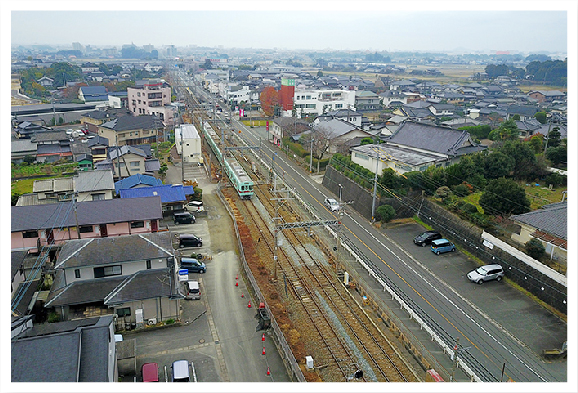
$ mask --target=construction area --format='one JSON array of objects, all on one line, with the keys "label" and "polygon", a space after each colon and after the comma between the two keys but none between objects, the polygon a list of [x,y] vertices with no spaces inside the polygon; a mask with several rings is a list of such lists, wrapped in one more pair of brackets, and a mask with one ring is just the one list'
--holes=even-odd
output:
[{"label": "construction area", "polygon": [[[353,282],[344,283],[344,273],[338,252],[323,226],[328,225],[336,229],[338,222],[313,222],[305,211],[283,193],[273,189],[258,170],[253,172],[248,164],[246,170],[255,183],[254,189],[255,195],[251,200],[241,200],[234,188],[224,183],[221,191],[235,219],[245,260],[258,287],[286,340],[306,381],[342,382],[347,381],[390,382],[420,382],[421,368],[410,356],[403,356],[403,345],[383,322],[375,323],[371,315],[373,310],[364,303]],[[222,178],[218,165],[211,165],[213,179]],[[237,159],[243,164],[251,161],[243,159]]]}]

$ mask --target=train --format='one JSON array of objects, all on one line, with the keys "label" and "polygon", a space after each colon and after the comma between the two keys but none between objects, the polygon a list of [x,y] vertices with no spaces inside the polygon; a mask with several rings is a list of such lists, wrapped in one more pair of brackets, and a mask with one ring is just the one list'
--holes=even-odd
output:
[{"label": "train", "polygon": [[208,122],[204,121],[202,125],[202,131],[207,142],[229,179],[231,183],[241,199],[251,199],[255,193],[253,189],[254,183],[234,157],[227,157],[225,153],[219,148],[219,137]]}]

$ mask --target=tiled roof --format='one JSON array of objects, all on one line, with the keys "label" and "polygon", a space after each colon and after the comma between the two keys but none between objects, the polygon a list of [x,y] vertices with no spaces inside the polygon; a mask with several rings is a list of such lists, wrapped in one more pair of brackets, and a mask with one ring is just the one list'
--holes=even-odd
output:
[{"label": "tiled roof", "polygon": [[402,145],[418,148],[452,156],[458,155],[458,149],[462,148],[465,143],[470,140],[470,136],[468,132],[455,130],[448,128],[422,124],[414,122],[406,122],[392,135],[386,139],[387,142]]},{"label": "tiled roof", "polygon": [[85,266],[95,266],[134,261],[138,261],[150,259],[166,258],[172,256],[172,241],[169,232],[159,232],[157,233],[147,233],[104,238],[80,239],[75,239],[67,241],[62,247],[55,264],[55,268],[73,268]]},{"label": "tiled roof", "polygon": [[568,211],[566,202],[560,202],[544,206],[540,209],[530,212],[518,215],[511,216],[511,219],[528,225],[539,231],[547,233],[563,239],[567,240],[567,215]]},{"label": "tiled roof", "polygon": [[161,186],[163,181],[152,176],[140,174],[136,174],[125,178],[118,181],[114,184],[115,188],[115,192],[118,194],[121,189],[129,189],[141,184],[153,186]]},{"label": "tiled roof", "polygon": [[156,129],[163,128],[162,120],[161,122],[156,116],[150,115],[135,116],[137,117],[129,116],[123,116],[103,124],[100,126],[112,129],[116,131],[139,130],[152,130]]},{"label": "tiled roof", "polygon": [[[143,198],[121,199],[117,198],[108,200],[81,202],[77,203],[77,213],[78,225],[93,225],[122,222],[158,219],[162,219],[161,201],[159,196]],[[31,206],[11,206],[11,232],[17,232],[34,229],[38,230],[50,228],[73,227],[77,225],[72,202],[57,203]]]}]

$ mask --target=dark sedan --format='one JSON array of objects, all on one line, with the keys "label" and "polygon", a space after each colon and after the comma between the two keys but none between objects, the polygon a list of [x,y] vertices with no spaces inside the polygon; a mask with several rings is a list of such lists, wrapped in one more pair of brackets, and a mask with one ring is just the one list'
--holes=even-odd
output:
[{"label": "dark sedan", "polygon": [[415,237],[413,241],[417,245],[424,247],[429,244],[434,240],[441,239],[442,237],[443,236],[439,233],[434,231],[426,231]]}]

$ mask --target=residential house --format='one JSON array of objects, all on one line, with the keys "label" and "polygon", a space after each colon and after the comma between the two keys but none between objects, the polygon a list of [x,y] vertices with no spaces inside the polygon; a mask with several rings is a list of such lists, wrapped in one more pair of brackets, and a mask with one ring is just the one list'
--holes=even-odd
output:
[{"label": "residential house", "polygon": [[379,96],[375,93],[371,91],[361,90],[363,91],[356,91],[355,98],[355,106],[356,110],[362,111],[366,111],[370,110],[373,111],[381,109],[380,101]]},{"label": "residential house", "polygon": [[98,126],[98,135],[107,138],[110,143],[117,146],[127,145],[148,144],[154,143],[162,141],[162,131],[165,127],[158,117],[151,115],[142,115],[137,117],[127,116],[122,116],[106,122]]},{"label": "residential house", "polygon": [[59,160],[64,160],[68,161],[72,160],[72,154],[70,146],[70,139],[65,131],[47,131],[35,134],[31,137],[32,142],[36,142],[37,148],[37,155],[36,153],[37,162],[43,163],[48,162],[55,162]]},{"label": "residential house", "polygon": [[178,154],[181,155],[183,162],[202,164],[203,160],[201,149],[201,139],[199,133],[193,124],[183,124],[176,128],[175,129],[175,146]]},{"label": "residential house", "polygon": [[507,115],[507,119],[505,120],[509,120],[515,115],[519,115],[520,119],[519,120],[523,121],[527,120],[534,119],[534,115],[540,110],[535,106],[513,105],[509,105],[506,109]]},{"label": "residential house", "polygon": [[45,246],[60,245],[71,239],[83,238],[112,237],[140,233],[159,232],[159,222],[162,218],[161,199],[158,195],[147,198],[120,199],[118,198],[105,200],[73,203],[74,202],[62,202],[42,205],[16,206],[11,206],[11,250],[17,250],[40,249]]},{"label": "residential house", "polygon": [[162,186],[162,180],[161,180],[149,175],[136,174],[122,179],[114,183],[115,191],[118,196],[121,189],[128,189],[141,187],[156,186]]},{"label": "residential house", "polygon": [[320,133],[322,138],[327,138],[328,147],[327,152],[331,154],[341,152],[347,152],[347,142],[352,139],[359,137],[371,137],[371,134],[366,131],[362,130],[354,125],[345,121],[338,119],[330,119],[332,120],[322,121],[313,124],[314,135],[316,133]]},{"label": "residential house", "polygon": [[181,184],[169,184],[165,185],[144,187],[140,187],[125,189],[119,188],[118,192],[123,199],[142,198],[153,196],[160,196],[162,205],[162,212],[170,215],[174,212],[184,210],[184,206],[188,201],[187,196],[192,196],[194,191],[192,186],[184,186]]},{"label": "residential house", "polygon": [[[134,146],[124,146],[109,147],[108,151],[108,159],[95,163],[95,169],[101,170],[104,169],[112,170],[114,178],[124,178],[139,173],[144,174],[146,173],[151,174],[156,170],[157,172],[160,167],[158,159],[149,159],[146,153],[141,149]],[[155,165],[148,165],[149,161]]]},{"label": "residential house", "polygon": [[335,119],[347,122],[361,128],[363,119],[363,113],[359,111],[353,109],[348,108],[346,109],[342,109],[335,111],[331,111],[316,117],[313,123],[316,124],[320,122]]},{"label": "residential house", "polygon": [[39,84],[43,87],[48,88],[52,87],[55,80],[48,77],[44,76],[38,80],[38,84]]},{"label": "residential house", "polygon": [[52,129],[38,124],[36,124],[30,121],[23,121],[15,125],[14,130],[17,138],[22,139],[30,139],[34,134],[43,132],[48,131],[52,131]]},{"label": "residential house", "polygon": [[103,86],[83,86],[79,88],[78,98],[84,102],[104,101],[108,101],[108,94],[107,89]]},{"label": "residential house", "polygon": [[380,99],[381,97],[383,107],[389,108],[391,107],[404,105],[408,103],[407,99],[407,95],[402,92],[398,90],[388,90],[379,94]]},{"label": "residential house", "polygon": [[393,91],[397,90],[402,91],[406,90],[407,91],[413,91],[417,85],[413,82],[408,80],[402,80],[400,81],[395,81],[390,84],[389,89]]},{"label": "residential house", "polygon": [[84,113],[81,117],[80,121],[84,129],[86,129],[89,133],[96,134],[98,133],[98,126],[115,118],[131,114],[124,108],[116,109],[110,109],[105,110],[96,110]]},{"label": "residential house", "polygon": [[113,315],[100,317],[59,323],[29,324],[23,329],[19,326],[21,318],[12,322],[13,331],[20,327],[21,332],[13,337],[11,343],[11,382],[118,382],[118,377],[116,355],[114,320]]},{"label": "residential house", "polygon": [[[35,180],[33,183],[33,194],[36,194],[38,204],[49,204],[68,201],[72,201],[72,196],[74,192],[73,177],[61,177],[59,178]],[[24,206],[23,201],[22,204],[18,204],[17,206]],[[21,202],[19,198],[19,202]]]},{"label": "residential house", "polygon": [[352,161],[363,166],[373,172],[377,169],[378,173],[387,168],[391,168],[400,173],[411,171],[424,171],[430,166],[448,166],[458,162],[462,155],[469,154],[485,150],[486,146],[480,145],[475,143],[468,132],[455,130],[449,128],[407,121],[392,135],[383,139],[383,143],[376,145],[365,145],[354,148],[351,152]]},{"label": "residential house", "polygon": [[283,117],[275,117],[271,123],[269,129],[269,141],[275,145],[280,146],[284,137],[292,136],[297,134],[301,134],[306,131],[310,130],[310,124],[303,120],[297,118]]},{"label": "residential house", "polygon": [[551,259],[556,260],[567,261],[567,222],[568,211],[567,202],[560,202],[542,206],[540,209],[519,215],[514,215],[510,217],[518,226],[511,236],[511,239],[522,245],[526,243],[533,238],[538,239],[544,246],[547,254]]},{"label": "residential house", "polygon": [[93,201],[109,199],[113,199],[114,185],[112,171],[108,170],[97,170],[95,171],[82,171],[73,177],[73,185],[77,202]]},{"label": "residential house", "polygon": [[550,102],[557,100],[561,100],[562,101],[566,99],[566,95],[562,92],[557,90],[536,90],[528,93],[528,96],[534,99],[539,103]]},{"label": "residential house", "polygon": [[11,162],[15,164],[19,164],[23,162],[25,157],[32,157],[36,161],[37,147],[37,143],[32,141],[31,139],[22,139],[18,140],[11,140]]},{"label": "residential house", "polygon": [[70,320],[98,315],[117,314],[121,328],[142,327],[146,321],[152,319],[159,322],[171,318],[176,320],[180,316],[179,301],[183,296],[179,293],[176,277],[176,264],[172,242],[172,235],[168,232],[162,232],[110,238],[72,240],[63,245],[55,263],[55,276],[54,283],[46,300],[45,307],[57,311],[63,320]]},{"label": "residential house", "polygon": [[108,158],[107,151],[108,153],[109,143],[108,139],[97,135],[93,138],[87,140],[89,141],[85,143],[86,147],[90,149],[90,154],[92,158],[92,162],[95,164]]}]

